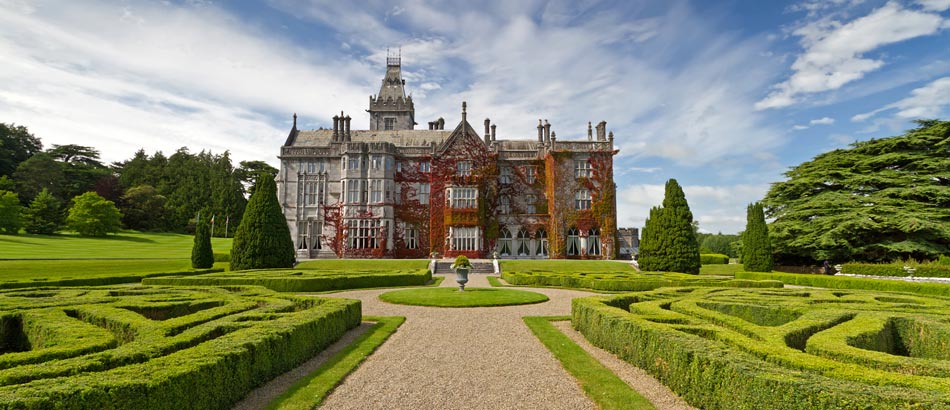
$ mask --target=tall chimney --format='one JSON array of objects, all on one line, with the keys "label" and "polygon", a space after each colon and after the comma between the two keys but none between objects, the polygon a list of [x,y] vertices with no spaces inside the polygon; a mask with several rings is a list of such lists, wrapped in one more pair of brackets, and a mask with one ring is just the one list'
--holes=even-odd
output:
[{"label": "tall chimney", "polygon": [[490,138],[493,143],[496,139],[496,125],[494,124],[491,125],[491,131],[490,136]]},{"label": "tall chimney", "polygon": [[550,142],[553,144],[555,142],[556,138],[556,133],[552,131],[550,137]]},{"label": "tall chimney", "polygon": [[351,119],[348,115],[344,118],[345,122],[345,138],[347,142],[351,141],[350,123]]},{"label": "tall chimney", "polygon": [[592,126],[590,120],[588,123],[588,140],[591,141],[592,141]]},{"label": "tall chimney", "polygon": [[543,128],[542,121],[543,120],[539,119],[539,123],[537,127],[538,137],[538,142],[544,142],[543,132]]},{"label": "tall chimney", "polygon": [[444,118],[441,117],[437,120],[438,124],[438,130],[444,130],[444,125],[445,121]]},{"label": "tall chimney", "polygon": [[462,103],[462,122],[466,122],[467,118],[467,111],[466,113],[467,104],[464,100]]},{"label": "tall chimney", "polygon": [[297,115],[295,112],[293,115],[293,125],[292,129],[296,130],[297,128]]},{"label": "tall chimney", "polygon": [[608,133],[608,140],[612,148],[614,140],[614,135],[612,131]]},{"label": "tall chimney", "polygon": [[546,141],[552,139],[550,138],[551,130],[551,125],[546,118],[544,121],[544,138]]},{"label": "tall chimney", "polygon": [[484,121],[484,129],[485,127],[484,135],[484,139],[486,144],[490,142],[490,120],[491,119],[487,118]]},{"label": "tall chimney", "polygon": [[336,114],[333,118],[333,135],[332,139],[333,141],[337,141],[339,137],[340,119],[339,115],[338,117]]},{"label": "tall chimney", "polygon": [[606,141],[606,121],[601,121],[597,126],[597,140],[600,141]]}]

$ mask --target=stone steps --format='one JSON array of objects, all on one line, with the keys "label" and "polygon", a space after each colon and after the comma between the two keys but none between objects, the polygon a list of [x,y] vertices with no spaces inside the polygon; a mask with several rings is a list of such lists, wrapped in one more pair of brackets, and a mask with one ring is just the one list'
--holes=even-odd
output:
[{"label": "stone steps", "polygon": [[[468,272],[471,274],[494,274],[494,269],[492,263],[480,262],[473,262],[471,270]],[[452,264],[452,262],[436,262],[436,269],[435,274],[454,274],[454,271],[450,267]]]}]

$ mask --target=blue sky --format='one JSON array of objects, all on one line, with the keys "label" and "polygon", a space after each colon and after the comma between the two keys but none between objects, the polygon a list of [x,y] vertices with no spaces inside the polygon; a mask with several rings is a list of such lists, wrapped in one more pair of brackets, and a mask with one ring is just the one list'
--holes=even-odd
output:
[{"label": "blue sky", "polygon": [[277,164],[276,156],[297,111],[301,128],[327,127],[334,112],[352,113],[355,129],[366,129],[368,96],[377,92],[388,48],[401,48],[405,78],[414,97],[419,124],[444,116],[451,125],[459,121],[461,101],[467,100],[471,119],[491,118],[501,139],[533,139],[538,118],[549,119],[559,139],[586,138],[587,121],[606,120],[621,151],[615,161],[620,226],[641,226],[650,207],[661,202],[664,181],[677,178],[703,231],[731,233],[744,229],[746,204],[761,198],[789,167],[854,141],[895,135],[911,127],[914,118],[950,118],[950,0],[706,1],[607,2],[587,1],[376,1],[354,2],[293,0],[251,1],[0,1],[0,121],[28,126],[46,145],[71,143],[95,146],[109,162],[129,158],[138,148],[169,153],[184,145],[193,150],[230,151],[236,160],[257,159]]}]

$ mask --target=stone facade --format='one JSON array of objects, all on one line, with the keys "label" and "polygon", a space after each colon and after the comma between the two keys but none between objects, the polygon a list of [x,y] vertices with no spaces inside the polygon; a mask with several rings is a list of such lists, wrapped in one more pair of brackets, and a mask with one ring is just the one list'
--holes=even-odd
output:
[{"label": "stone facade", "polygon": [[445,131],[443,118],[429,122],[427,130],[416,130],[413,98],[406,95],[399,57],[390,57],[379,95],[369,97],[370,130],[351,130],[349,115],[334,116],[333,129],[298,131],[296,121],[281,149],[278,196],[298,250],[298,258],[371,257],[425,258],[432,252],[447,256],[489,257],[495,251],[503,258],[614,258],[618,256],[615,195],[612,168],[614,149],[613,133],[606,133],[606,122],[588,127],[586,140],[558,140],[549,122],[539,120],[536,139],[496,140],[496,127],[486,118],[481,136],[467,120],[467,107],[463,101],[461,119],[454,129]]},{"label": "stone facade", "polygon": [[636,254],[637,256],[639,249],[639,228],[618,228],[618,236],[619,258],[622,259],[633,259]]}]

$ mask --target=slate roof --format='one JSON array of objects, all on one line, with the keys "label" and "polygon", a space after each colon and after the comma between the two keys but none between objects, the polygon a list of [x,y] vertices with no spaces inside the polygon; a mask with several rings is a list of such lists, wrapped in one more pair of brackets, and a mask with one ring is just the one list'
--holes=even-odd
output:
[{"label": "slate roof", "polygon": [[[351,142],[389,142],[396,146],[413,147],[429,146],[433,142],[438,146],[451,135],[452,130],[390,130],[386,131],[374,130],[351,130]],[[329,146],[332,141],[333,130],[327,129],[324,130],[299,131],[292,142],[291,146]]]}]

